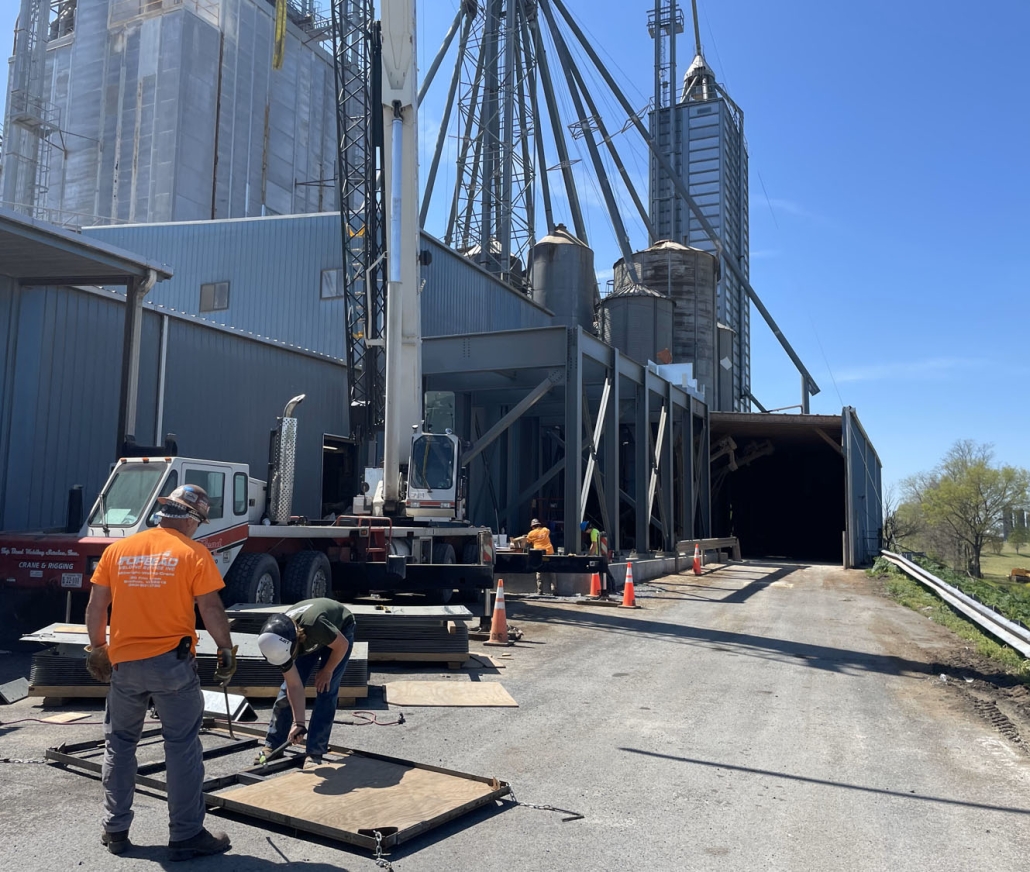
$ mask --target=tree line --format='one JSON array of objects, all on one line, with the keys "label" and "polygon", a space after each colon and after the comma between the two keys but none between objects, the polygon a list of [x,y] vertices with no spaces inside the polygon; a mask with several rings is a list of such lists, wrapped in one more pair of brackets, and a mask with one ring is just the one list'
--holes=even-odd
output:
[{"label": "tree line", "polygon": [[890,550],[906,549],[924,551],[940,561],[975,578],[982,578],[981,559],[986,549],[993,548],[999,554],[1006,539],[1016,550],[1027,544],[1026,514],[1030,503],[1030,472],[1023,468],[995,463],[993,446],[960,439],[932,470],[911,476],[901,483],[900,492],[888,492],[884,498],[884,547]]}]

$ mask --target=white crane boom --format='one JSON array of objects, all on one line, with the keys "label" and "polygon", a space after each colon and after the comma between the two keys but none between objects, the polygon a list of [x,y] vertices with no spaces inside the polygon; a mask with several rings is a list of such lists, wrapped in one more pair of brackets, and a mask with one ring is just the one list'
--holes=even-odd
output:
[{"label": "white crane boom", "polygon": [[417,129],[417,57],[415,0],[381,0],[382,42],[382,100],[385,165],[386,219],[389,232],[387,247],[386,401],[385,412],[383,496],[389,505],[400,500],[400,468],[409,462],[412,428],[422,423],[422,393],[419,241]]}]

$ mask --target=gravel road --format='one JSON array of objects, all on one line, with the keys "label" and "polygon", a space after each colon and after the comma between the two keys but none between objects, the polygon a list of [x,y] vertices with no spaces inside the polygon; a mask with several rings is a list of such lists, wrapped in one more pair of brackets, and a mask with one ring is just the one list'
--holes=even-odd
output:
[{"label": "gravel road", "polygon": [[[639,611],[579,606],[563,600],[509,599],[509,620],[526,634],[502,669],[478,673],[391,668],[372,672],[375,686],[401,676],[502,682],[519,703],[518,709],[409,708],[403,726],[336,726],[332,740],[339,744],[510,781],[522,802],[551,805],[583,814],[583,819],[563,823],[563,814],[500,803],[399,847],[390,857],[397,872],[424,870],[869,870],[1017,870],[1030,854],[1030,767],[1017,714],[972,694],[991,682],[973,665],[941,674],[941,664],[962,662],[964,646],[954,635],[884,597],[879,581],[831,566],[749,562],[719,569],[700,578],[685,574],[638,587]],[[0,764],[0,869],[149,870],[182,865],[165,863],[166,808],[158,797],[139,794],[132,836],[138,847],[122,857],[111,857],[98,845],[100,785],[90,778],[45,766]],[[207,823],[232,835],[232,853],[191,864],[197,870],[268,870],[288,864],[301,872],[376,869],[366,853],[211,815]],[[0,708],[0,757],[37,759],[48,746],[100,736],[100,727],[8,723],[42,714],[36,699]],[[28,671],[26,653],[0,655],[0,682]],[[390,716],[375,687],[369,705]]]}]

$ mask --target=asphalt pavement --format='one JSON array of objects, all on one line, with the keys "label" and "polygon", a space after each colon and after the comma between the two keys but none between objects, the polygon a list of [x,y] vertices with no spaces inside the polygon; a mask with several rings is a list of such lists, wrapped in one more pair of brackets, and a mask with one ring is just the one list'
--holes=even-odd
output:
[{"label": "asphalt pavement", "polygon": [[[798,870],[1017,870],[1030,854],[1030,759],[975,715],[957,706],[930,669],[936,651],[955,642],[947,631],[884,598],[876,581],[833,566],[738,564],[698,578],[688,574],[638,586],[639,610],[579,606],[564,600],[510,598],[507,619],[526,634],[501,669],[474,672],[392,667],[372,671],[373,686],[399,677],[500,681],[519,703],[519,708],[405,708],[401,726],[335,726],[333,743],[509,781],[521,803],[553,806],[584,817],[502,802],[400,845],[389,857],[395,870]],[[33,763],[0,763],[0,869],[269,870],[288,865],[302,872],[376,869],[368,853],[280,829],[209,814],[207,826],[226,830],[234,840],[231,853],[182,865],[165,861],[166,806],[157,794],[137,793],[132,852],[111,857],[99,844],[100,786],[96,779]],[[62,726],[12,721],[48,715],[30,698],[0,709],[0,758],[37,760],[48,746],[100,737],[100,707],[86,702],[68,708],[95,712],[86,725]],[[27,653],[0,654],[0,682],[27,671]],[[368,704],[385,721],[397,714],[374,686]]]}]

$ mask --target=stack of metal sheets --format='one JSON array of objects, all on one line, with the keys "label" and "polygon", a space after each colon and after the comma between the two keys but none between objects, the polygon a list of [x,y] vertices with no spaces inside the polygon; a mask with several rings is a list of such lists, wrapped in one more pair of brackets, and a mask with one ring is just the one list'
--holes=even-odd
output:
[{"label": "stack of metal sheets", "polygon": [[[432,606],[382,606],[348,603],[347,608],[354,614],[356,622],[356,642],[367,643],[369,661],[446,662],[462,663],[469,655],[469,633],[467,621],[474,619],[467,607],[456,605]],[[238,631],[257,633],[269,615],[286,611],[290,606],[271,606],[256,604],[238,604],[225,610],[231,621],[234,634]]]},{"label": "stack of metal sheets", "polygon": [[[83,625],[53,624],[43,629],[22,637],[22,641],[45,642],[49,647],[33,656],[30,673],[30,696],[97,697],[106,695],[107,686],[96,682],[86,670],[84,650],[89,641]],[[237,670],[230,688],[232,692],[249,697],[275,697],[282,682],[282,672],[260,656],[255,635],[233,632],[233,643],[238,646]],[[340,698],[362,698],[368,696],[368,644],[355,642],[354,650],[344,673],[339,694]],[[221,687],[214,680],[217,647],[207,631],[198,631],[197,667],[202,686],[213,689]],[[308,696],[314,695],[314,671],[307,684]]]}]

